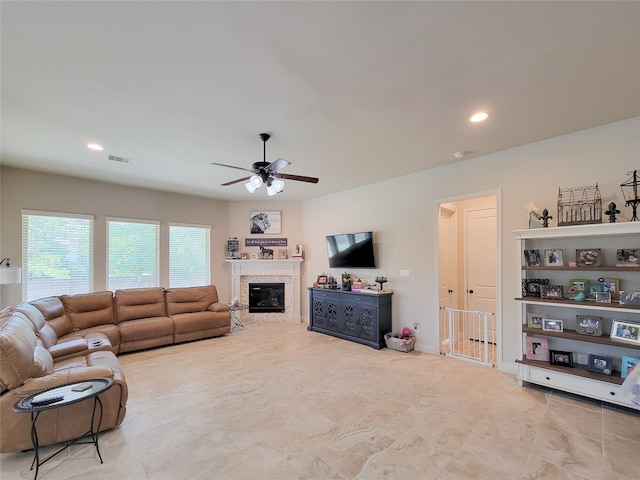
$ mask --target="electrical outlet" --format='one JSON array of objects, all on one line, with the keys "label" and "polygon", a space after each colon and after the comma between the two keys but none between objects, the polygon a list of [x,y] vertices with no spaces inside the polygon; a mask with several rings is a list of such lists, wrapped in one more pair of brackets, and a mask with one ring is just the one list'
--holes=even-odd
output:
[{"label": "electrical outlet", "polygon": [[404,277],[406,278],[410,277],[410,274],[409,270],[400,270],[400,277]]},{"label": "electrical outlet", "polygon": [[414,322],[414,330],[415,332],[419,332],[420,330],[420,323],[416,322]]}]

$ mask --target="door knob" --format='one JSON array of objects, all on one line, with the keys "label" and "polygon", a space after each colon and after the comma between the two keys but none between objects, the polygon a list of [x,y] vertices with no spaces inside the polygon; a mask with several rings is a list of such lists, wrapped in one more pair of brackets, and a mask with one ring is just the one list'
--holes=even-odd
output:
[{"label": "door knob", "polygon": [[473,294],[474,292],[472,289],[467,291],[469,292],[467,293]]},{"label": "door knob", "polygon": [[453,290],[449,289],[448,292],[449,293],[453,293]]}]

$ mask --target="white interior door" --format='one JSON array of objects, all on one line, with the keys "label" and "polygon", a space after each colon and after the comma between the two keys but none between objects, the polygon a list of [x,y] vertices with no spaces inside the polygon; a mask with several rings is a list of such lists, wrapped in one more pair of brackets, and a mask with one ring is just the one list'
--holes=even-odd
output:
[{"label": "white interior door", "polygon": [[457,261],[457,247],[458,241],[456,211],[440,206],[440,213],[438,233],[439,246],[438,251],[439,292],[440,308],[457,307]]},{"label": "white interior door", "polygon": [[493,314],[489,319],[488,335],[489,342],[496,343],[496,328],[495,324],[497,281],[497,228],[496,207],[467,210],[465,213],[465,306],[466,310],[489,312]]},{"label": "white interior door", "polygon": [[448,347],[443,343],[449,338],[448,325],[448,318],[444,308],[456,308],[458,304],[458,276],[457,274],[458,262],[457,248],[458,242],[457,214],[455,210],[443,206],[439,206],[438,229],[438,266],[439,300],[440,313],[439,320],[440,353],[448,353]]}]

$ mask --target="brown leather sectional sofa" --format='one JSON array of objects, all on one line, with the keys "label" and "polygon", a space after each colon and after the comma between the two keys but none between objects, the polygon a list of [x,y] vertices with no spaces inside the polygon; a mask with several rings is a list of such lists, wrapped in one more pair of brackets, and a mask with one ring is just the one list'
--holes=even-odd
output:
[{"label": "brown leather sectional sofa", "polygon": [[[228,305],[219,302],[216,287],[210,285],[201,287],[130,289],[46,298],[11,306],[0,311],[0,452],[26,450],[32,447],[30,432],[31,419],[29,414],[13,412],[13,405],[20,399],[42,389],[102,377],[112,378],[115,385],[100,395],[103,406],[102,431],[113,428],[122,422],[126,414],[127,384],[116,354],[222,335],[230,332],[231,319]],[[87,430],[92,413],[93,401],[89,399],[70,405],[41,412],[37,421],[39,444],[44,445],[65,442],[83,435]]]}]

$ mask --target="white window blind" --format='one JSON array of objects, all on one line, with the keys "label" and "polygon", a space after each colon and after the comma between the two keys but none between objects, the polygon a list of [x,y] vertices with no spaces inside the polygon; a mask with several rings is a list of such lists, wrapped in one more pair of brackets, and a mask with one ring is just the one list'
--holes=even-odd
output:
[{"label": "white window blind", "polygon": [[210,284],[210,226],[199,226],[171,224],[170,228],[169,251],[169,287],[183,287],[205,285]]},{"label": "white window blind", "polygon": [[112,291],[127,288],[146,288],[159,286],[159,222],[125,219],[107,218],[107,288]]},{"label": "white window blind", "polygon": [[22,263],[23,273],[22,292],[23,300],[27,301],[55,295],[86,293],[93,291],[93,244],[94,216],[22,210],[22,248],[23,256]]}]

